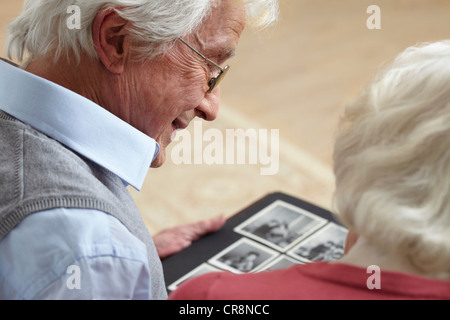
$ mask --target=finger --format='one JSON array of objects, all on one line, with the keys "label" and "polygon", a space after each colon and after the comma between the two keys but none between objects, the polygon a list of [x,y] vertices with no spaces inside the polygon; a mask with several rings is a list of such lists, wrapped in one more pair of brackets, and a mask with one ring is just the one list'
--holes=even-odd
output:
[{"label": "finger", "polygon": [[221,215],[217,217],[212,219],[205,220],[189,225],[192,227],[191,232],[192,230],[192,235],[190,236],[198,238],[209,233],[215,232],[219,230],[219,229],[223,227],[226,221],[225,216]]}]

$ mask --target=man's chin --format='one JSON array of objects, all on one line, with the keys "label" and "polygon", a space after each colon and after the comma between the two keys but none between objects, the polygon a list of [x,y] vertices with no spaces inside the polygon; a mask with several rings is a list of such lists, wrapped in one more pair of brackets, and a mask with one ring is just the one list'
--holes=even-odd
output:
[{"label": "man's chin", "polygon": [[152,168],[157,168],[161,167],[164,163],[166,159],[166,154],[165,149],[161,149],[158,155],[154,161],[152,162],[151,167]]}]

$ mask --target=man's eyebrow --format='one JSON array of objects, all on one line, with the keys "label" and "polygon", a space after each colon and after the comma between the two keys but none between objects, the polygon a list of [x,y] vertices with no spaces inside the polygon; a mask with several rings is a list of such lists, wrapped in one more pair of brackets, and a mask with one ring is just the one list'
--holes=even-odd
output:
[{"label": "man's eyebrow", "polygon": [[232,50],[228,52],[228,56],[229,58],[233,58],[237,56],[238,54],[236,50]]},{"label": "man's eyebrow", "polygon": [[232,49],[228,50],[224,50],[221,52],[219,52],[218,57],[221,60],[225,60],[236,57],[237,55],[237,54],[236,50]]}]

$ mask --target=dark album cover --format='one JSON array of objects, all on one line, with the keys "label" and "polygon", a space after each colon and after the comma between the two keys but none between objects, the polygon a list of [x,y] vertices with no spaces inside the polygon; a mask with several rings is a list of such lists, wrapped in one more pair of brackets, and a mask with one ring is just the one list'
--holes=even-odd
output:
[{"label": "dark album cover", "polygon": [[294,264],[301,264],[316,261],[332,261],[340,258],[343,254],[344,245],[347,231],[335,218],[331,212],[295,197],[282,193],[272,193],[262,198],[229,219],[224,227],[220,231],[206,236],[195,242],[188,248],[164,260],[163,265],[168,292],[175,290],[181,283],[193,277],[209,272],[225,271],[235,273],[256,272],[286,268]]}]

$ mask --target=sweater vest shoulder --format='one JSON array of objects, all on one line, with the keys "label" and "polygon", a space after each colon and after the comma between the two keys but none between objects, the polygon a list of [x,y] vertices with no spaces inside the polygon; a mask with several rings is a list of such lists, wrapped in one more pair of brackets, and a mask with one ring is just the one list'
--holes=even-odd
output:
[{"label": "sweater vest shoulder", "polygon": [[98,210],[114,216],[134,235],[146,245],[148,255],[152,281],[152,293],[154,299],[165,299],[167,295],[163,275],[161,263],[152,239],[132,198],[120,178],[109,171],[67,148],[60,143],[26,125],[5,113],[0,111],[0,240],[4,237],[24,219],[31,214],[41,211],[59,208],[74,208]]}]

